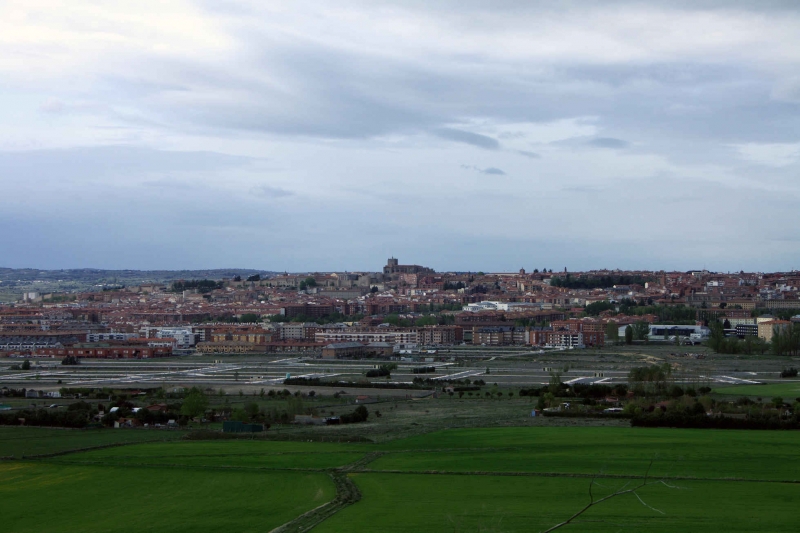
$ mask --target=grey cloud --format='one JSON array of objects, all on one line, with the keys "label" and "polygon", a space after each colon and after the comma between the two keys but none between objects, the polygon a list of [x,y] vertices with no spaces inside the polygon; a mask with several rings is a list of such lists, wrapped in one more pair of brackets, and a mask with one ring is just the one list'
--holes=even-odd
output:
[{"label": "grey cloud", "polygon": [[39,110],[45,113],[50,113],[55,114],[63,112],[65,108],[64,102],[54,98],[50,98],[42,104],[39,108]]},{"label": "grey cloud", "polygon": [[573,186],[569,187],[563,187],[561,190],[565,192],[584,193],[596,193],[602,191],[603,189],[602,187],[588,186]]},{"label": "grey cloud", "polygon": [[493,175],[506,175],[506,172],[500,169],[495,167],[491,167],[483,168],[477,166],[471,165],[461,165],[461,168],[471,170],[473,170],[482,174]]},{"label": "grey cloud", "polygon": [[773,89],[771,94],[776,100],[795,103],[800,103],[800,76],[794,76],[778,82]]},{"label": "grey cloud", "polygon": [[602,148],[617,149],[621,149],[625,148],[629,146],[628,142],[620,139],[605,137],[601,137],[590,140],[587,144],[597,147]]},{"label": "grey cloud", "polygon": [[250,193],[254,196],[262,198],[280,198],[292,196],[296,193],[284,189],[267,185],[260,185],[250,189]]},{"label": "grey cloud", "polygon": [[48,181],[61,181],[73,179],[101,178],[149,173],[208,171],[247,165],[256,159],[209,152],[167,151],[127,146],[103,146],[62,149],[0,152],[0,176],[9,179]]},{"label": "grey cloud", "polygon": [[498,141],[491,137],[470,132],[451,128],[440,128],[433,131],[436,135],[442,138],[454,141],[468,144],[482,148],[492,150],[497,150],[500,146]]},{"label": "grey cloud", "polygon": [[506,175],[506,173],[502,170],[498,168],[494,167],[489,167],[487,168],[482,170],[481,172],[485,174],[494,175]]},{"label": "grey cloud", "polygon": [[[264,31],[257,3],[243,10],[233,3],[202,0],[239,53],[207,57],[169,54],[170,59],[130,49],[130,74],[106,73],[100,61],[85,95],[62,91],[57,76],[39,94],[55,95],[33,114],[31,129],[68,118],[90,139],[104,126],[129,128],[130,137],[181,146],[182,142],[242,141],[243,149],[262,154],[260,143],[275,141],[283,183],[301,183],[338,194],[335,207],[292,201],[299,193],[264,183],[263,173],[223,196],[225,179],[245,171],[258,160],[209,152],[178,152],[121,146],[0,153],[0,250],[15,250],[13,261],[85,264],[115,260],[122,268],[171,259],[176,269],[225,259],[249,266],[295,269],[374,266],[374,242],[402,243],[381,253],[420,257],[420,231],[400,222],[411,209],[426,228],[456,214],[466,205],[490,215],[452,240],[460,245],[424,250],[432,266],[466,269],[490,256],[499,269],[508,260],[518,268],[520,243],[496,239],[512,221],[510,212],[565,228],[550,245],[526,247],[582,267],[624,266],[652,260],[652,267],[681,264],[671,245],[643,257],[640,245],[654,232],[660,241],[678,234],[681,249],[720,263],[736,260],[769,267],[798,266],[796,249],[768,247],[761,238],[768,227],[793,228],[797,212],[788,206],[774,209],[785,190],[797,189],[796,168],[754,168],[730,147],[739,143],[799,142],[800,92],[792,53],[764,65],[722,47],[703,56],[657,50],[618,36],[620,48],[639,47],[643,59],[598,64],[580,57],[519,61],[517,54],[468,55],[421,40],[418,46],[384,50],[359,47],[359,28],[349,28],[355,39],[348,43],[287,25],[285,32]],[[477,31],[504,31],[518,11],[547,10],[567,21],[586,6],[599,13],[598,3],[568,0],[553,8],[547,3],[511,0],[435,3],[415,1],[421,17],[468,18],[491,8],[492,18]],[[613,15],[624,16],[629,7],[675,14],[674,9],[735,9],[775,17],[762,9],[796,9],[798,1],[672,0],[654,7],[648,2],[611,0]],[[665,181],[649,177],[619,185],[607,176],[618,169],[597,168],[598,152],[591,147],[619,149],[620,173],[630,172],[622,159],[643,154],[642,166],[668,164],[687,181]],[[586,117],[595,129],[590,135],[557,141],[523,139],[513,124],[538,123]],[[402,158],[419,162],[416,182],[429,181],[462,195],[451,205],[427,205],[416,187],[391,190],[404,179],[393,158],[402,150]],[[477,176],[436,174],[463,145],[489,150],[493,167],[464,166]],[[710,172],[720,183],[753,182],[771,194],[751,195],[749,190],[720,190],[716,184],[668,196]],[[318,222],[339,220],[346,230],[358,231],[369,220],[369,238],[344,248],[336,237],[343,231]],[[524,158],[537,159],[536,165],[543,189],[528,187],[528,176],[504,175]],[[590,233],[595,254],[564,256],[563,240]],[[278,238],[267,260],[248,245],[265,227]],[[699,235],[673,215],[685,203],[684,212],[699,212],[706,234]],[[195,246],[199,227],[213,232],[225,254]],[[419,133],[459,143],[435,150],[420,149]],[[151,187],[110,191],[87,180],[124,184],[134,179]],[[476,118],[488,126],[482,135],[451,126]],[[515,197],[491,198],[497,180],[510,185]],[[743,208],[771,214],[765,221],[736,218]],[[367,191],[382,202],[367,202],[347,190]],[[102,216],[74,210],[85,203],[103,211]],[[534,214],[527,213],[521,200],[543,204]],[[14,123],[0,121],[9,139],[16,135]],[[746,221],[733,232],[718,220]],[[725,249],[703,250],[706,240],[725,244]],[[387,174],[386,184],[372,178],[376,168]],[[77,113],[76,102],[91,102],[91,108]],[[608,245],[621,236],[631,239],[617,247]],[[136,222],[120,217],[119,213],[137,213]],[[369,10],[371,2],[343,9]]]},{"label": "grey cloud", "polygon": [[[248,29],[238,36],[261,58],[247,68],[224,64],[200,64],[186,60],[150,60],[171,76],[161,84],[125,79],[110,80],[113,92],[130,96],[158,114],[163,126],[203,133],[238,131],[314,137],[360,139],[383,135],[430,131],[442,138],[488,149],[498,149],[501,143],[495,138],[447,127],[473,115],[499,121],[538,122],[581,116],[595,116],[619,126],[621,132],[629,127],[648,131],[740,141],[778,142],[789,138],[800,126],[800,108],[779,101],[793,99],[792,83],[777,86],[764,72],[723,61],[655,61],[645,64],[585,65],[578,61],[557,67],[546,64],[508,79],[477,77],[457,69],[431,69],[418,62],[323,46],[311,40],[275,43],[269,36]],[[184,104],[172,97],[159,104],[160,95],[177,93],[214,96],[198,105]],[[284,79],[291,90],[278,89],[263,76],[251,76],[254,70]],[[477,59],[469,67],[491,73],[494,65]],[[668,110],[699,108],[708,110],[701,115]]]}]

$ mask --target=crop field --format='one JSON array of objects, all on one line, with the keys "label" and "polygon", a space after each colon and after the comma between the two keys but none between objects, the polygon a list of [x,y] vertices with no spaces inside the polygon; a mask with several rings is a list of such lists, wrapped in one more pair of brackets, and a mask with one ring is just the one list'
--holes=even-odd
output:
[{"label": "crop field", "polygon": [[[296,531],[312,525],[319,532],[371,531],[540,532],[570,517],[590,501],[589,487],[596,501],[622,487],[647,486],[596,505],[563,530],[582,531],[796,531],[795,510],[800,494],[800,464],[795,460],[800,434],[794,432],[687,430],[610,427],[538,427],[456,428],[380,443],[330,443],[257,440],[226,440],[141,443],[74,453],[46,459],[0,462],[0,511],[10,531],[269,531],[285,523],[284,531]],[[353,489],[361,497],[342,494]]]},{"label": "crop field", "polygon": [[715,394],[730,396],[747,396],[760,397],[768,399],[774,397],[781,397],[788,402],[793,402],[795,398],[800,397],[800,381],[794,380],[781,383],[758,385],[738,385],[712,389]]},{"label": "crop field", "polygon": [[168,441],[180,439],[187,432],[177,430],[161,431],[123,431],[56,429],[28,427],[0,427],[0,457],[17,457],[50,454],[93,447],[155,441]]},{"label": "crop field", "polygon": [[532,428],[496,428],[480,430],[452,430],[389,443],[383,449],[392,451],[370,463],[369,468],[375,470],[405,471],[488,472],[509,473],[637,475],[644,474],[652,460],[651,474],[657,476],[726,479],[800,480],[800,464],[795,464],[796,448],[800,441],[800,434],[789,432],[768,432],[681,430],[668,428],[536,427]]},{"label": "crop field", "polygon": [[155,531],[163,532],[216,531],[266,532],[333,498],[336,490],[326,474],[272,472],[267,476],[254,472],[189,469],[106,467],[19,462],[0,464],[0,508],[5,530],[19,533],[40,531],[63,532],[95,531],[114,532]]},{"label": "crop field", "polygon": [[[410,531],[451,532],[531,532],[542,531],[565,520],[589,502],[588,487],[591,480],[574,478],[424,475],[355,474],[353,478],[363,492],[363,501],[344,510],[319,526],[315,531],[322,533],[357,531],[405,532]],[[632,494],[618,497],[595,507],[581,517],[578,522],[560,531],[624,531],[673,532],[680,531],[743,531],[796,531],[794,503],[800,495],[800,486],[793,485],[711,482],[675,482],[672,489],[662,485],[652,485],[638,492],[644,505]],[[595,496],[599,498],[626,484],[624,480],[598,479],[594,489]]]}]

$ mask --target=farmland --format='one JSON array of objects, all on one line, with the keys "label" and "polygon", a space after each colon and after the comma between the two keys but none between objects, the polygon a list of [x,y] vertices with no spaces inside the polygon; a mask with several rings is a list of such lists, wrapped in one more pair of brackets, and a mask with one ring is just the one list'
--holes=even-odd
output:
[{"label": "farmland", "polygon": [[4,481],[0,488],[0,507],[6,529],[17,532],[40,531],[44,528],[50,531],[101,531],[112,532],[135,531],[267,531],[331,499],[334,493],[333,485],[325,474],[273,472],[267,477],[256,472],[80,466],[21,462],[0,464],[0,475]]},{"label": "farmland", "polygon": [[[514,532],[541,531],[564,520],[588,502],[588,487],[590,480],[570,478],[428,475],[355,474],[354,478],[364,494],[363,500],[320,525],[318,533],[354,531],[455,531]],[[642,505],[634,495],[623,496],[596,507],[582,517],[580,522],[564,531],[761,531],[795,531],[793,502],[800,494],[800,486],[762,485],[716,482],[681,482],[672,489],[662,486],[650,486],[640,492],[640,496],[651,508]],[[624,480],[598,480],[600,486],[595,485],[595,496],[600,497],[625,484]],[[758,503],[753,502],[753,494],[757,491]]]},{"label": "farmland", "polygon": [[[11,519],[11,531],[69,531],[82,530],[123,531],[158,529],[164,531],[268,531],[336,498],[335,480],[345,478],[361,492],[360,500],[320,519],[314,531],[541,531],[565,519],[589,502],[589,483],[597,500],[627,483],[641,483],[646,473],[651,483],[636,493],[615,497],[583,514],[572,530],[589,531],[645,530],[650,531],[794,531],[794,504],[800,496],[800,470],[794,457],[800,438],[795,432],[715,431],[602,427],[537,427],[459,428],[374,443],[339,443],[257,440],[180,441],[131,444],[40,459],[0,463],[3,479],[0,513]],[[84,501],[100,501],[114,513],[86,513]],[[40,512],[24,512],[35,502],[47,502]]]},{"label": "farmland", "polygon": [[795,398],[800,397],[800,381],[794,380],[788,380],[782,383],[751,385],[738,385],[714,389],[715,394],[730,396],[748,396],[770,398],[778,396],[784,398],[788,401],[794,401]]},{"label": "farmland", "polygon": [[[3,383],[54,389],[60,386],[95,387],[81,398],[93,408],[131,400],[139,407],[166,402],[176,414],[187,387],[203,385],[208,401],[208,413],[233,412],[254,408],[258,413],[287,412],[291,408],[325,417],[342,417],[363,400],[371,415],[365,423],[330,425],[301,425],[278,420],[263,434],[234,437],[220,433],[221,421],[183,420],[181,428],[79,429],[0,427],[0,458],[0,475],[4,480],[0,510],[10,521],[10,531],[272,531],[348,532],[352,531],[487,532],[542,531],[570,517],[589,502],[589,489],[595,499],[647,481],[647,486],[591,508],[564,530],[585,531],[794,531],[794,504],[800,497],[800,466],[795,459],[800,434],[790,431],[725,431],[630,427],[630,420],[611,416],[530,416],[539,398],[521,394],[525,387],[547,385],[554,373],[569,382],[627,383],[631,367],[670,363],[675,385],[712,387],[714,392],[697,399],[727,404],[743,395],[764,400],[748,409],[769,413],[773,396],[791,402],[800,395],[800,381],[780,378],[780,370],[790,363],[786,358],[723,356],[709,353],[675,354],[670,346],[633,346],[567,353],[537,353],[516,349],[457,348],[435,361],[434,381],[412,388],[412,363],[402,362],[391,377],[376,380],[397,385],[378,389],[364,375],[376,362],[251,356],[231,357],[222,362],[206,357],[164,361],[89,361],[75,367],[43,366],[31,372],[0,368]],[[4,400],[12,413],[31,408],[65,410],[78,399],[10,397]],[[483,381],[481,390],[443,391],[449,377]],[[323,378],[309,385],[284,384],[285,374]],[[129,395],[128,388],[146,385],[155,387]],[[560,399],[583,407],[583,400],[572,396]],[[672,401],[693,406],[694,396]],[[87,502],[102,502],[103,513]]]},{"label": "farmland", "polygon": [[17,457],[60,453],[68,451],[103,446],[155,441],[174,440],[179,439],[185,435],[184,431],[154,432],[114,432],[99,430],[81,430],[17,427],[0,427],[0,457]]}]

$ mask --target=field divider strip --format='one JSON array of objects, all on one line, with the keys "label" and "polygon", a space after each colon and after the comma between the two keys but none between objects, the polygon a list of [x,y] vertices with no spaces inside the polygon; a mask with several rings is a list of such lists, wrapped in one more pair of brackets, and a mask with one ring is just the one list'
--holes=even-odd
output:
[{"label": "field divider strip", "polygon": [[[30,459],[34,460],[39,459],[44,459],[66,455],[76,453],[99,450],[103,449],[140,444],[165,443],[173,442],[175,441],[163,440],[153,440],[151,441],[141,441],[131,442],[113,443],[88,447],[66,450],[44,454],[40,454],[28,455],[22,454],[21,459],[25,460]],[[15,459],[13,455],[10,459]],[[5,457],[0,459],[6,459]]]},{"label": "field divider strip", "polygon": [[[171,455],[168,457],[176,458],[211,457],[262,457],[283,456],[290,455],[294,456],[313,455],[351,454],[359,454],[364,452],[360,450],[351,450],[347,451],[315,452],[275,452],[253,453],[231,453],[209,454],[183,454]],[[144,458],[151,457],[151,455],[113,455],[112,458]]]},{"label": "field divider strip", "polygon": [[[384,470],[362,469],[358,473],[374,474],[441,475],[466,476],[534,477],[554,477],[596,479],[645,479],[643,475],[610,474],[596,473],[529,472],[474,471],[404,470]],[[735,482],[744,483],[748,482],[763,483],[800,484],[800,480],[776,480],[752,478],[722,477],[715,478],[711,477],[679,476],[651,476],[659,479],[679,481]]]},{"label": "field divider strip", "polygon": [[180,469],[203,470],[244,471],[252,471],[256,472],[267,471],[303,472],[316,473],[326,473],[332,471],[332,467],[308,468],[273,467],[255,466],[217,465],[194,465],[175,463],[118,463],[102,461],[76,461],[54,460],[30,460],[31,464],[37,462],[51,464],[81,466],[97,466],[127,468],[161,468]]},{"label": "field divider strip", "polygon": [[361,500],[361,494],[355,483],[351,480],[346,472],[340,469],[336,469],[328,472],[335,485],[337,494],[335,499],[312,510],[270,531],[269,533],[304,533],[312,529],[341,510]]},{"label": "field divider strip", "polygon": [[[102,466],[126,468],[164,468],[202,470],[247,471],[261,472],[268,471],[321,473],[341,472],[348,473],[411,475],[491,476],[506,477],[545,477],[623,479],[643,479],[642,475],[591,473],[545,472],[465,471],[417,470],[387,470],[362,468],[379,457],[385,452],[374,452],[348,465],[337,467],[304,468],[222,465],[192,465],[177,463],[119,463],[104,461],[37,460],[30,460],[30,462],[41,462],[51,464],[89,466]],[[754,478],[724,477],[668,476],[657,476],[661,479],[678,481],[733,482],[800,484],[800,480],[777,480]]]}]

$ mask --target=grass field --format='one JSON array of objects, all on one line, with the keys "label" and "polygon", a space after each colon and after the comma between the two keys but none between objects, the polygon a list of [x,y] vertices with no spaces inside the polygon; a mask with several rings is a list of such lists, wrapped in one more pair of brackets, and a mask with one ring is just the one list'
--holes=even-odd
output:
[{"label": "grass field", "polygon": [[182,438],[186,432],[176,430],[162,431],[126,431],[92,430],[58,429],[27,427],[0,427],[0,457],[12,456],[16,457],[55,453],[97,446],[116,444],[156,441],[170,441]]},{"label": "grass field", "polygon": [[[136,444],[70,454],[44,460],[0,462],[0,476],[9,482],[0,485],[0,512],[12,531],[50,530],[55,531],[267,531],[333,499],[337,489],[326,472],[347,477],[361,490],[362,499],[319,522],[315,531],[516,532],[540,531],[565,519],[588,502],[588,487],[595,477],[594,494],[599,498],[649,470],[649,479],[666,481],[640,490],[643,503],[630,493],[593,508],[568,529],[575,531],[796,531],[795,506],[800,496],[800,465],[796,460],[800,433],[785,431],[731,431],[598,427],[512,427],[479,429],[451,429],[378,444],[324,443],[281,441],[191,441]],[[85,502],[100,502],[114,513],[85,513],[94,506]],[[43,501],[42,513],[25,513],[24,509]]]},{"label": "grass field", "polygon": [[727,387],[721,387],[713,389],[713,393],[718,395],[733,396],[746,396],[761,397],[765,399],[770,399],[774,397],[781,397],[788,402],[793,402],[795,398],[800,397],[800,381],[788,381],[783,383],[760,385],[739,385]]},{"label": "grass field", "polygon": [[126,468],[62,465],[38,463],[0,463],[0,510],[5,530],[17,533],[48,531],[52,533],[89,531],[100,532],[125,532],[144,531],[177,532],[221,531],[262,532],[267,531],[333,498],[335,488],[326,474],[273,472],[268,477],[257,473],[178,469]]},{"label": "grass field", "polygon": [[[587,479],[532,477],[400,475],[378,474],[353,474],[354,479],[363,492],[363,501],[345,509],[316,528],[314,532],[323,533],[363,531],[400,532],[532,532],[541,531],[566,519],[589,501]],[[654,485],[641,491],[640,496],[651,508],[645,507],[632,495],[623,496],[596,507],[581,517],[580,522],[561,531],[639,531],[656,532],[723,531],[727,532],[796,531],[795,503],[800,495],[800,486],[792,485],[714,482],[679,482],[674,489]],[[594,488],[598,497],[613,491],[607,487],[620,487],[625,481],[604,479]]]},{"label": "grass field", "polygon": [[368,466],[374,470],[425,471],[431,470],[461,472],[470,471],[560,473],[634,475],[644,473],[652,459],[652,474],[676,477],[769,479],[774,480],[800,480],[800,463],[794,460],[800,440],[800,434],[793,432],[774,432],[699,430],[678,430],[667,428],[536,427],[532,428],[494,428],[478,430],[450,430],[388,443],[381,449],[397,451],[380,457]]}]

